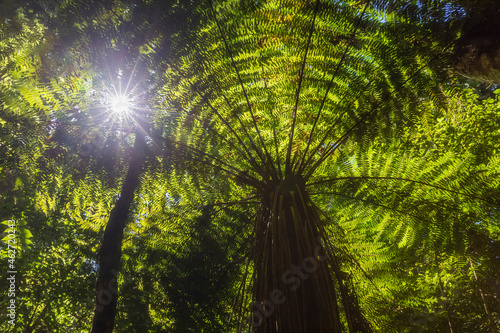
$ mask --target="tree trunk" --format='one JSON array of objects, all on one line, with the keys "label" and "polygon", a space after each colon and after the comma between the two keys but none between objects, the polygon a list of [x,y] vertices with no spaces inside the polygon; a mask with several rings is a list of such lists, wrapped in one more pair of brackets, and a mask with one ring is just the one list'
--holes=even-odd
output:
[{"label": "tree trunk", "polygon": [[[445,299],[443,306],[446,316],[449,329],[450,333],[454,333],[452,324],[451,319],[450,313]],[[440,291],[441,293],[441,297],[444,298],[447,296],[445,295],[442,281],[440,276],[438,273]]]},{"label": "tree trunk", "polygon": [[498,3],[492,3],[481,10],[482,20],[471,29],[463,33],[456,46],[455,51],[455,69],[462,75],[472,79],[484,82],[500,84],[500,22],[498,19],[500,12]]},{"label": "tree trunk", "polygon": [[129,168],[121,191],[120,196],[111,212],[105,231],[99,255],[99,274],[97,282],[97,292],[96,305],[91,333],[109,333],[113,331],[114,323],[116,312],[118,293],[118,287],[117,282],[121,256],[121,249],[124,231],[126,226],[130,207],[134,197],[134,192],[139,184],[139,177],[141,173],[141,169],[145,159],[145,149],[146,147],[144,134],[138,128],[136,135],[132,158],[129,164]]},{"label": "tree trunk", "polygon": [[318,208],[313,204],[300,180],[292,178],[267,189],[255,226],[255,262],[254,301],[249,322],[254,332],[265,333],[273,332],[316,333],[332,333],[344,331],[340,313],[341,307],[338,299],[340,295],[350,332],[370,332],[369,326],[362,317],[353,294],[347,291],[347,275],[340,271],[336,256],[323,241],[327,239],[321,224]]},{"label": "tree trunk", "polygon": [[[490,330],[491,333],[498,333],[495,322],[494,321],[491,313],[489,310],[485,296],[482,290],[478,284],[478,289],[482,300],[485,311],[486,314],[488,319]],[[477,283],[479,283],[478,278],[474,269],[474,267],[471,259],[469,259],[470,266],[471,266],[474,277]]]}]

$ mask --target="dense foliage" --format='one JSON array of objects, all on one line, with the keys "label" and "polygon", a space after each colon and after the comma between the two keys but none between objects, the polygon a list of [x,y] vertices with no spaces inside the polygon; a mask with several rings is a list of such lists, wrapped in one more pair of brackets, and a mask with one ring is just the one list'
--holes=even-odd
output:
[{"label": "dense foliage", "polygon": [[[498,37],[492,32],[500,5],[490,0],[284,1],[40,0],[0,4],[0,219],[4,226],[1,261],[6,275],[9,260],[8,221],[16,220],[16,315],[13,321],[2,312],[0,326],[4,331],[43,332],[100,331],[96,318],[102,314],[115,332],[497,332],[500,328],[500,104],[496,60]],[[11,301],[8,280],[2,279],[0,304],[4,310]],[[125,224],[114,224],[120,214]]]}]

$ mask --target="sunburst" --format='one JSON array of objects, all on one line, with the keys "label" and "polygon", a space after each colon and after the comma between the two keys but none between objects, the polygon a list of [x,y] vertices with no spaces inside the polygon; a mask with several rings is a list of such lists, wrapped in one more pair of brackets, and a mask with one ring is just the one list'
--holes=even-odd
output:
[{"label": "sunburst", "polygon": [[133,110],[133,101],[128,95],[124,94],[118,94],[116,95],[111,97],[110,104],[111,111],[118,116],[123,117],[121,116],[126,117],[131,115]]},{"label": "sunburst", "polygon": [[[132,82],[136,75],[134,68],[122,86],[122,81],[124,74],[122,70],[117,70],[113,76],[112,71],[108,71],[108,86],[103,89],[98,103],[101,110],[98,114],[104,116],[101,124],[102,128],[106,127],[112,129],[128,132],[137,126],[142,127],[140,119],[144,117],[144,113],[146,109],[144,98],[145,92],[141,92],[141,86],[140,81]],[[117,78],[112,77],[117,74]]]}]

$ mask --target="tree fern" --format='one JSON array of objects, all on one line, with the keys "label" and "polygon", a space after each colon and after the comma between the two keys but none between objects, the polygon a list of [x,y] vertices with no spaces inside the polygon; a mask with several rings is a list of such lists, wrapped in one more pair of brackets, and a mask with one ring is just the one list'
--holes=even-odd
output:
[{"label": "tree fern", "polygon": [[[123,285],[127,302],[137,302],[139,310],[123,304],[118,321],[124,331],[146,329],[130,318],[138,313],[155,330],[209,329],[204,322],[222,331],[230,297],[236,295],[227,330],[266,332],[353,332],[419,330],[423,313],[431,330],[464,326],[449,315],[467,306],[439,303],[451,295],[443,287],[473,292],[469,284],[452,287],[447,271],[455,269],[457,281],[469,274],[462,262],[479,243],[497,240],[498,176],[496,98],[479,103],[472,94],[461,94],[467,82],[452,75],[454,47],[467,21],[467,6],[461,1],[377,1],[311,2],[279,1],[252,2],[227,0],[177,4],[165,2],[96,2],[96,7],[77,1],[65,2],[58,16],[66,30],[51,20],[50,25],[59,31],[58,43],[72,39],[71,46],[56,44],[55,53],[70,49],[75,55],[66,63],[48,63],[66,74],[73,63],[98,68],[87,73],[96,89],[108,84],[105,77],[131,73],[143,63],[145,81],[137,87],[146,90],[155,104],[151,124],[141,126],[146,143],[127,158],[133,139],[114,123],[109,124],[97,104],[79,96],[71,112],[57,112],[58,129],[53,131],[52,148],[43,146],[39,151],[57,158],[41,158],[47,169],[72,174],[63,188],[79,183],[67,210],[70,217],[86,228],[98,233],[112,194],[121,185],[125,166],[144,164],[142,185],[121,194],[129,197],[131,219],[125,216],[118,232],[124,232],[123,263],[128,274],[137,269],[137,280]],[[19,87],[24,109],[51,106],[78,94],[54,78],[39,86],[30,73]],[[207,300],[191,281],[201,276],[197,262],[215,275],[200,283],[213,298]],[[103,143],[84,156],[71,158],[71,151],[104,136]],[[50,215],[59,202],[47,198],[36,208]],[[98,187],[107,195],[91,206],[88,201],[100,196],[85,189]],[[476,270],[491,278],[489,271],[495,264],[481,264]],[[439,314],[429,315],[429,308],[440,306]],[[191,316],[186,313],[198,307],[202,312]],[[75,80],[77,89],[85,86],[85,81]],[[107,64],[105,57],[121,60]],[[122,247],[116,246],[113,255],[119,255]],[[76,164],[66,165],[68,155]],[[485,328],[474,322],[471,328]],[[94,128],[85,135],[80,130]],[[220,282],[224,290],[213,287]]]}]

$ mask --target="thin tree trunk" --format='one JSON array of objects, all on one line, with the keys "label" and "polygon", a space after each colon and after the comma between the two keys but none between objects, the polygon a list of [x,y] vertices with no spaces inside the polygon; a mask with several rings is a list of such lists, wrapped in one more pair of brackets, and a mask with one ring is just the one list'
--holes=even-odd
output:
[{"label": "thin tree trunk", "polygon": [[91,333],[109,333],[113,331],[114,323],[116,312],[118,293],[118,287],[117,282],[121,256],[121,249],[124,231],[126,226],[130,207],[134,197],[134,191],[138,187],[141,171],[145,158],[145,149],[146,147],[144,134],[138,128],[136,135],[132,158],[129,164],[129,168],[121,191],[120,196],[111,212],[105,231],[99,255],[99,274],[97,284],[97,292],[96,305]]},{"label": "thin tree trunk", "polygon": [[[489,323],[491,333],[498,333],[495,323],[491,314],[488,307],[484,294],[482,290],[479,286],[479,284],[478,283],[478,288],[483,304]],[[469,262],[473,272],[475,280],[478,282],[478,279],[472,262],[470,258],[469,257]]]},{"label": "thin tree trunk", "polygon": [[41,313],[35,321],[33,321],[34,318],[36,314],[36,310],[38,309],[39,303],[38,303],[35,308],[33,312],[33,315],[30,317],[28,325],[26,329],[25,330],[26,333],[32,333],[35,328],[35,326],[39,318],[43,318],[43,316],[47,310],[48,307],[46,306],[45,305]]},{"label": "thin tree trunk", "polygon": [[498,306],[498,313],[500,313],[500,278],[497,278],[496,281],[496,285],[495,298],[497,302]]},{"label": "thin tree trunk", "polygon": [[[448,307],[445,300],[443,305],[445,312],[449,328],[450,332],[450,333],[454,333],[450,315],[449,312]],[[444,289],[440,275],[438,273],[440,291],[441,293],[441,297],[445,297]]]}]

